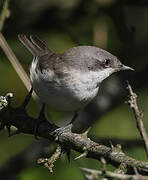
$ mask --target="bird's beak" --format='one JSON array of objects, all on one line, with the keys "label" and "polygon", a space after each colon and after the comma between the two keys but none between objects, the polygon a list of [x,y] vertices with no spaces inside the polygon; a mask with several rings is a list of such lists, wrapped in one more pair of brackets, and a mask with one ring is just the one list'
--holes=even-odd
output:
[{"label": "bird's beak", "polygon": [[123,65],[118,69],[121,70],[130,70],[135,71],[133,68]]}]

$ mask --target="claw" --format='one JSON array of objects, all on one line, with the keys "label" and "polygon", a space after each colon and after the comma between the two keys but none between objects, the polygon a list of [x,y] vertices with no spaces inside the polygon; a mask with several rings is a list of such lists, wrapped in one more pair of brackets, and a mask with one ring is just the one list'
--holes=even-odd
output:
[{"label": "claw", "polygon": [[72,124],[68,124],[67,126],[57,128],[57,129],[53,131],[53,133],[55,136],[55,142],[58,141],[59,136],[63,133],[70,132],[71,132],[72,126]]}]

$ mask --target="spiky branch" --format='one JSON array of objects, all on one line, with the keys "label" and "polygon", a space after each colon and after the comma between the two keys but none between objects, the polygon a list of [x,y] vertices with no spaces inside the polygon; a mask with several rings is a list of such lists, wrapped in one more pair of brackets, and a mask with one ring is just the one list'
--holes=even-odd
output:
[{"label": "spiky branch", "polygon": [[[137,169],[139,173],[148,175],[148,162],[140,161],[139,161],[128,156],[124,154],[120,146],[114,147],[108,147],[93,141],[89,138],[87,137],[87,133],[82,134],[78,134],[71,132],[72,124],[62,128],[60,128],[57,126],[48,122],[45,117],[42,117],[43,122],[39,124],[38,129],[38,136],[41,137],[51,140],[55,142],[63,148],[70,152],[70,150],[74,150],[80,153],[85,155],[87,158],[92,158],[98,160],[102,157],[104,158],[107,163],[111,164],[116,167],[118,167],[123,163],[125,164],[127,171],[127,172],[134,173],[134,168],[136,168]],[[8,102],[7,106],[3,106],[1,102],[0,120],[1,126],[0,128],[2,129],[6,126],[10,133],[10,127],[15,126],[18,130],[14,133],[13,131],[13,134],[22,133],[34,135],[34,131],[36,126],[37,119],[34,118],[28,115],[25,108],[28,103],[31,96],[31,92],[26,98],[23,104],[17,108],[13,108],[10,103],[10,97],[5,99],[8,101]],[[9,134],[12,135],[12,133]]]}]

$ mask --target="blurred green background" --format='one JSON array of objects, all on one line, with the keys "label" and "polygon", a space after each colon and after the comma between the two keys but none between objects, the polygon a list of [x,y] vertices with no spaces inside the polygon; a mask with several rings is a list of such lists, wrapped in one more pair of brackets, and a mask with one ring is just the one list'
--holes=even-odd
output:
[{"label": "blurred green background", "polygon": [[[134,75],[130,72],[119,73],[106,81],[114,83],[113,79],[119,78],[122,88],[117,87],[121,93],[121,98],[119,93],[119,98],[118,103],[112,102],[108,109],[97,118],[93,124],[89,134],[97,138],[104,137],[109,145],[109,139],[114,138],[120,139],[124,141],[130,140],[141,139],[136,128],[136,124],[131,110],[125,101],[128,99],[126,90],[126,85],[121,81],[129,79],[134,89],[138,96],[138,103],[140,108],[144,113],[144,123],[147,130],[148,128],[148,123],[146,120],[148,117],[148,85],[147,81],[148,55],[147,47],[148,43],[148,4],[146,0],[139,1],[115,0],[53,0],[44,0],[40,1],[34,0],[10,0],[9,7],[11,13],[10,18],[6,20],[2,31],[9,44],[13,50],[29,76],[29,67],[32,60],[32,56],[19,41],[17,37],[18,33],[33,34],[39,35],[47,43],[49,47],[59,53],[63,52],[68,48],[79,45],[94,45],[103,48],[120,57],[121,61],[135,69]],[[38,180],[43,179],[78,179],[80,180],[84,178],[78,167],[85,167],[99,169],[100,165],[97,161],[85,158],[77,161],[72,160],[79,154],[73,151],[70,164],[64,154],[56,163],[53,174],[49,173],[47,169],[40,165],[36,165],[37,158],[33,160],[16,172],[10,173],[9,179],[29,180],[34,179]],[[0,48],[0,95],[4,95],[8,92],[15,93],[12,104],[15,108],[22,103],[27,93],[27,90],[11,65],[8,59]],[[37,141],[33,136],[20,134],[9,138],[6,130],[0,131],[0,179],[3,179],[4,174],[2,174],[4,167],[9,166],[8,162],[30,146],[35,140],[38,144],[41,140]],[[139,143],[123,147],[123,150],[126,154],[139,160],[146,160],[146,157],[143,145]],[[29,114],[35,117],[39,114],[40,104],[31,99],[28,109]],[[48,108],[46,115],[52,117],[53,121],[58,123],[61,119],[70,117],[64,114],[51,112]],[[19,166],[24,162],[19,162],[11,166]],[[0,11],[2,11],[3,1],[0,1]],[[108,99],[109,92],[105,98]],[[115,91],[112,86],[111,91]],[[93,118],[93,113],[89,116]],[[126,93],[122,93],[123,89]],[[49,148],[53,149],[53,145]]]}]

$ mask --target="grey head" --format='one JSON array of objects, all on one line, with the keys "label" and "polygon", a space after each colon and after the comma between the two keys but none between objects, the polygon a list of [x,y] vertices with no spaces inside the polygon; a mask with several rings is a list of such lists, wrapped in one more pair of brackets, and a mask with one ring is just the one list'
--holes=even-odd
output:
[{"label": "grey head", "polygon": [[97,79],[98,77],[100,82],[106,78],[111,74],[118,71],[125,70],[133,70],[133,69],[129,67],[122,64],[117,57],[106,51],[100,48],[95,47],[91,46],[79,46],[68,49],[66,52],[65,50],[65,52],[61,57],[65,63],[69,66],[74,69],[79,70],[83,73],[83,72],[86,73],[93,72]]}]

